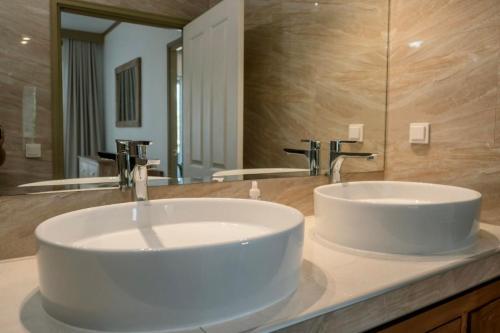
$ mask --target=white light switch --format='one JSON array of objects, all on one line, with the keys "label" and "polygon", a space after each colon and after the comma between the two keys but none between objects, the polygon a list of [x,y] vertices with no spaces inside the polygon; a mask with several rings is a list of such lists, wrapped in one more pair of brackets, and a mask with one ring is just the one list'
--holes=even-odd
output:
[{"label": "white light switch", "polygon": [[428,123],[411,123],[410,125],[409,136],[409,142],[413,144],[429,144],[430,130],[430,124]]},{"label": "white light switch", "polygon": [[349,140],[355,140],[353,141],[363,142],[364,138],[364,124],[351,124],[349,125],[348,136]]},{"label": "white light switch", "polygon": [[25,145],[25,157],[28,158],[41,158],[41,144],[29,143]]}]

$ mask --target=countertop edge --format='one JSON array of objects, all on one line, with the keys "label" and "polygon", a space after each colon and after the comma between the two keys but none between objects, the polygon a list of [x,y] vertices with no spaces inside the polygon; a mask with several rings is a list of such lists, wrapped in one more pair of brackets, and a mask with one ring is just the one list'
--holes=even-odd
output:
[{"label": "countertop edge", "polygon": [[311,316],[311,318],[299,318],[273,327],[269,327],[263,332],[295,333],[308,332],[356,332],[372,329],[431,305],[442,301],[496,278],[500,277],[500,252],[494,252],[484,257],[472,259],[454,266],[449,269],[409,283],[388,291],[325,313]]}]

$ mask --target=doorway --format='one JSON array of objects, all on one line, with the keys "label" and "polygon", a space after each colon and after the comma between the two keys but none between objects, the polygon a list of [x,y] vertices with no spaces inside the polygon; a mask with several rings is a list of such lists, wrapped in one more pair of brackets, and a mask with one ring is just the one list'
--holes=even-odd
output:
[{"label": "doorway", "polygon": [[183,80],[183,42],[181,37],[167,45],[168,62],[167,66],[168,88],[168,127],[169,131],[168,146],[168,159],[169,163],[168,170],[168,176],[174,178],[183,178],[183,167],[182,163],[183,159],[182,148],[182,106],[183,96],[182,92]]},{"label": "doorway", "polygon": [[[62,13],[79,16],[79,18],[94,17],[105,21],[116,22],[116,24],[111,23],[108,28],[101,33],[85,33],[84,36],[97,36],[101,38],[106,34],[116,30],[118,26],[128,24],[136,24],[154,28],[162,28],[182,30],[188,22],[187,20],[175,18],[167,16],[148,13],[111,6],[70,0],[51,0],[51,48],[52,70],[52,93],[53,109],[52,116],[53,173],[54,179],[64,178],[65,163],[64,158],[65,154],[64,147],[64,129],[65,123],[63,109],[63,89],[62,56],[61,47],[63,38]],[[165,51],[165,44],[161,44],[161,49],[163,54]],[[147,110],[153,110],[157,108],[144,108]],[[82,35],[81,32],[77,37],[81,39]],[[160,65],[165,67],[165,61]],[[166,142],[166,137],[161,141]],[[161,145],[160,140],[155,140]],[[69,37],[75,38],[75,34]],[[166,156],[165,148],[164,147],[163,151]]]}]

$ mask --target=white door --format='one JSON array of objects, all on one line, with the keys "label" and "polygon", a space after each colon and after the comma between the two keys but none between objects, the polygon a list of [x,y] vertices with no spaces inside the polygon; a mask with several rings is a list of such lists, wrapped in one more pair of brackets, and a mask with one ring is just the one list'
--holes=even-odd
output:
[{"label": "white door", "polygon": [[184,82],[183,129],[184,177],[200,178],[209,177],[216,171],[242,168],[243,164],[243,61],[244,9],[243,0],[224,0],[187,25],[183,32],[184,62]]}]

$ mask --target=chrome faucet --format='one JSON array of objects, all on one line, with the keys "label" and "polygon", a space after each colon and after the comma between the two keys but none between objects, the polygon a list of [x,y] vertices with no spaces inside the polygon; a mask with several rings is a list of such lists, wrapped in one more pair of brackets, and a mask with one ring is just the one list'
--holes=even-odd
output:
[{"label": "chrome faucet", "polygon": [[342,144],[352,144],[357,143],[357,141],[341,140],[334,140],[330,142],[330,152],[329,171],[330,183],[341,183],[341,176],[340,172],[345,158],[365,158],[368,160],[373,160],[377,155],[372,153],[356,152],[342,152]]},{"label": "chrome faucet", "polygon": [[116,160],[119,173],[119,186],[122,191],[124,191],[129,188],[133,188],[133,199],[136,201],[144,201],[148,200],[148,180],[147,169],[148,165],[147,152],[147,147],[152,143],[148,141],[116,140],[117,150]]},{"label": "chrome faucet", "polygon": [[130,146],[130,140],[115,140],[117,152],[116,157],[116,163],[118,171],[119,181],[119,186],[122,191],[132,186],[131,171]]},{"label": "chrome faucet", "polygon": [[306,139],[308,140],[301,140],[301,142],[309,143],[309,149],[301,149],[285,148],[284,151],[289,154],[295,154],[304,155],[308,159],[309,167],[309,175],[314,176],[320,175],[321,170],[320,169],[320,148],[321,146],[320,141]]}]

